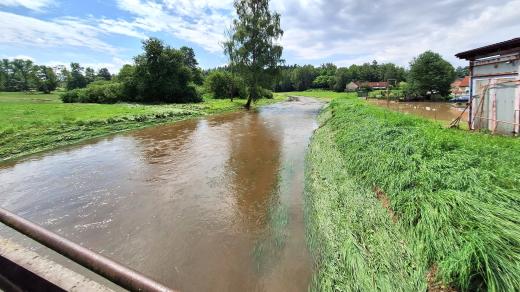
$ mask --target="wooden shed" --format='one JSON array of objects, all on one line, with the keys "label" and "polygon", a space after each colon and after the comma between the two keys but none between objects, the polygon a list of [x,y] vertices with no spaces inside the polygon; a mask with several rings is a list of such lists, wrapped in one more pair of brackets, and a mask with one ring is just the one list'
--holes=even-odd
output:
[{"label": "wooden shed", "polygon": [[520,131],[520,37],[506,41],[456,54],[456,57],[470,61],[470,104],[469,125],[471,129],[485,129],[495,133],[518,135]]}]

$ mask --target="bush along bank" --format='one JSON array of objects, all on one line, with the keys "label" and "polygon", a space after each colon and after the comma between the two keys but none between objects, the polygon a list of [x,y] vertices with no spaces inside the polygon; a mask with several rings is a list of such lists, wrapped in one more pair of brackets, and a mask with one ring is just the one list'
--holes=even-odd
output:
[{"label": "bush along bank", "polygon": [[427,287],[434,289],[444,285],[460,290],[514,291],[520,287],[520,180],[520,140],[447,129],[437,123],[377,108],[355,99],[335,99],[322,115],[322,125],[313,138],[307,158],[306,203],[309,241],[318,264],[314,288],[326,290],[423,290]]}]

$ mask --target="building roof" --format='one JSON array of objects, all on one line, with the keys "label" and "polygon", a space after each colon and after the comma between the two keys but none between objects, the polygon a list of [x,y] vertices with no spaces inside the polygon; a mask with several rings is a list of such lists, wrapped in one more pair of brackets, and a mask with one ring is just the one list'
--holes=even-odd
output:
[{"label": "building roof", "polygon": [[368,82],[367,85],[372,88],[384,88],[388,87],[388,82]]},{"label": "building roof", "polygon": [[470,85],[470,76],[467,76],[463,79],[462,79],[459,85],[459,87],[469,87]]},{"label": "building roof", "polygon": [[487,57],[502,54],[509,53],[517,51],[520,52],[520,38],[515,38],[510,40],[486,46],[456,54],[456,58],[457,57],[461,59],[465,59],[470,61],[474,60],[479,57]]},{"label": "building roof", "polygon": [[462,81],[462,79],[458,79],[454,81],[451,85],[453,87],[459,87]]}]

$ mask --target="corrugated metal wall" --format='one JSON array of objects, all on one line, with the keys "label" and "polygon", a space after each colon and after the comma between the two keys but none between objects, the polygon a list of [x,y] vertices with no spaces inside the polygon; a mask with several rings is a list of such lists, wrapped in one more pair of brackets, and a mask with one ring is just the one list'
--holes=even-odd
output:
[{"label": "corrugated metal wall", "polygon": [[505,134],[509,135],[514,134],[518,134],[519,127],[520,93],[519,75],[520,69],[520,60],[516,57],[507,56],[509,57],[498,58],[492,61],[477,61],[472,71],[472,122],[472,129],[485,129],[495,133]]}]

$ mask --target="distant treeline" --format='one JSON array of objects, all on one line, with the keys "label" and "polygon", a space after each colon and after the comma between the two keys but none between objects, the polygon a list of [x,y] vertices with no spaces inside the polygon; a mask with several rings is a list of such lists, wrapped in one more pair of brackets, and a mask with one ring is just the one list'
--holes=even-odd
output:
[{"label": "distant treeline", "polygon": [[100,80],[111,80],[112,77],[108,69],[102,68],[96,72],[95,70],[89,67],[85,68],[81,67],[78,63],[72,63],[70,68],[63,66],[48,66],[35,64],[30,60],[19,59],[9,60],[4,58],[0,64],[0,91],[14,92],[31,91],[41,91],[45,93],[49,93],[59,87],[70,89],[81,88],[85,87],[90,83]]},{"label": "distant treeline", "polygon": [[385,81],[393,78],[399,82],[406,80],[407,71],[403,68],[391,63],[379,64],[376,60],[371,63],[366,63],[362,65],[352,65],[348,67],[342,67],[338,68],[336,65],[330,63],[317,67],[310,65],[300,66],[296,65],[283,67],[272,89],[277,92],[298,91],[302,91],[310,89],[326,89],[340,92],[345,91],[346,85],[353,81],[365,81],[372,82]]},{"label": "distant treeline", "polygon": [[[48,93],[60,87],[68,91],[61,96],[64,102],[106,103],[127,102],[159,102],[176,103],[201,101],[203,96],[209,98],[247,98],[250,90],[242,75],[228,67],[215,68],[203,71],[199,68],[193,49],[186,47],[178,49],[167,46],[162,41],[152,38],[143,42],[143,53],[134,58],[134,63],[125,65],[117,75],[112,75],[107,68],[102,68],[97,71],[89,67],[84,68],[78,63],[71,63],[70,67],[62,66],[51,67],[35,64],[31,61],[18,59],[10,60],[4,59],[0,64],[0,91],[28,91],[37,90]],[[322,89],[340,92],[345,91],[346,85],[353,81],[376,82],[395,80],[404,96],[415,98],[447,98],[450,94],[450,86],[456,77],[461,78],[468,74],[467,68],[459,67],[455,69],[438,54],[428,51],[413,59],[408,70],[395,64],[374,62],[346,67],[338,67],[330,62],[317,67],[310,65],[281,66],[273,75],[271,88],[259,88],[257,94],[264,98],[272,98],[271,90],[277,92],[304,91],[310,89]]]}]

